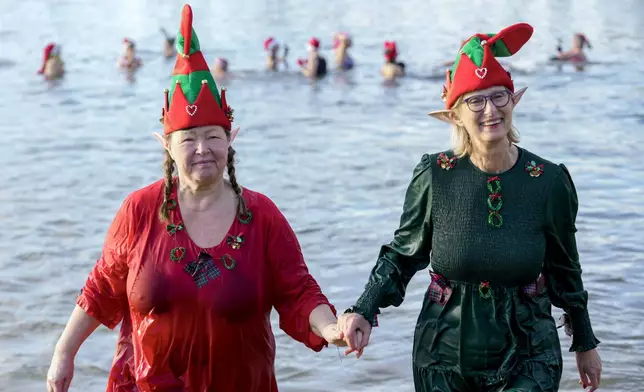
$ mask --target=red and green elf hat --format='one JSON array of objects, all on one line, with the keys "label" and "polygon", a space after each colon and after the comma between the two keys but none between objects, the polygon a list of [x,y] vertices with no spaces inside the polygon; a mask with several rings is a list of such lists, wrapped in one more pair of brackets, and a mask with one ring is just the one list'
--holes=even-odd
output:
[{"label": "red and green elf hat", "polygon": [[225,89],[222,89],[220,98],[217,86],[200,49],[199,40],[192,26],[193,14],[189,4],[183,6],[181,25],[176,41],[177,53],[176,63],[172,75],[171,88],[165,90],[165,100],[162,112],[162,122],[164,126],[164,134],[167,135],[175,131],[195,127],[211,125],[218,125],[230,131],[233,118],[233,110],[226,104]]},{"label": "red and green elf hat", "polygon": [[488,34],[478,33],[467,39],[461,47],[452,69],[447,71],[446,83],[443,89],[442,97],[446,104],[447,109],[450,109],[460,96],[467,93],[495,86],[504,86],[514,93],[514,86],[510,75],[496,59],[498,57],[509,57],[516,53],[531,37],[533,33],[533,27],[526,23],[518,23],[503,29],[495,34]]}]

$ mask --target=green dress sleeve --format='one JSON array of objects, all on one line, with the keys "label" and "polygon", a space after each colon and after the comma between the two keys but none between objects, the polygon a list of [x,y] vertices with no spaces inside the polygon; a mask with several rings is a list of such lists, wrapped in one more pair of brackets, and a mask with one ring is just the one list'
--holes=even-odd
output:
[{"label": "green dress sleeve", "polygon": [[430,259],[429,255],[431,246],[431,215],[432,195],[431,160],[429,155],[425,154],[415,169],[410,183],[407,189],[399,226],[391,243],[382,246],[376,263],[371,272],[363,293],[350,311],[362,314],[373,326],[377,324],[376,315],[380,313],[379,309],[391,306],[399,306],[403,301],[407,285],[416,272],[425,268],[429,265]]},{"label": "green dress sleeve", "polygon": [[570,351],[582,352],[595,348],[600,342],[595,336],[592,329],[587,308],[588,294],[584,289],[581,276],[582,272],[575,238],[578,203],[576,190],[567,168],[562,163],[553,182],[549,198],[547,203],[546,254],[544,270],[547,281],[549,296],[553,305],[562,309],[568,314],[573,332],[573,339]]}]

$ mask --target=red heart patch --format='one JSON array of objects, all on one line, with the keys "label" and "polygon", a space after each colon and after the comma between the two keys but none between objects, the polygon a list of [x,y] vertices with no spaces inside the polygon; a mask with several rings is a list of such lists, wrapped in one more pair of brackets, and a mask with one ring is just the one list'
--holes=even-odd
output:
[{"label": "red heart patch", "polygon": [[186,109],[186,111],[190,116],[194,116],[197,110],[198,109],[196,105],[187,105],[185,109]]},{"label": "red heart patch", "polygon": [[485,78],[487,74],[487,68],[479,68],[475,70],[475,72],[476,76],[481,79]]}]

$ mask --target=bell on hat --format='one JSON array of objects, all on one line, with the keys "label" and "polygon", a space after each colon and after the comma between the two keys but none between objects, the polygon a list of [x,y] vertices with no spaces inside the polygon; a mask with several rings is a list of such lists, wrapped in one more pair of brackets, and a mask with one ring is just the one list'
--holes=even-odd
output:
[{"label": "bell on hat", "polygon": [[164,134],[168,135],[173,132],[194,127],[213,125],[220,126],[229,131],[233,120],[233,109],[226,103],[225,89],[222,89],[221,94],[204,58],[196,32],[192,27],[193,15],[191,7],[187,4],[183,6],[180,30],[177,37],[177,44],[178,54],[172,75],[170,88],[165,90],[165,95],[161,120],[164,126]]}]

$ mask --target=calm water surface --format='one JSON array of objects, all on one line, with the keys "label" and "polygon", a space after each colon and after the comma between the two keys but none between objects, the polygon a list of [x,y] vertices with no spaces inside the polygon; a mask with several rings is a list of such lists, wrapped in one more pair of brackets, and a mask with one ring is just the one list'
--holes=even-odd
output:
[{"label": "calm water surface", "polygon": [[[398,222],[404,193],[413,169],[423,153],[449,148],[449,128],[425,115],[440,106],[441,63],[454,57],[459,41],[475,31],[493,31],[518,21],[530,22],[536,34],[519,55],[510,59],[516,84],[530,87],[516,112],[515,122],[522,134],[522,146],[570,168],[580,196],[578,241],[590,303],[590,310],[604,362],[603,391],[644,391],[644,255],[644,66],[644,46],[641,34],[644,6],[640,1],[561,0],[427,1],[377,3],[365,0],[316,2],[268,0],[214,1],[194,0],[195,26],[209,63],[217,56],[227,56],[237,77],[226,83],[242,131],[236,141],[239,179],[246,186],[269,195],[279,205],[297,231],[311,270],[338,309],[348,307],[360,294],[381,244],[390,240]],[[0,2],[0,76],[4,82],[0,109],[2,142],[0,197],[0,391],[42,391],[53,346],[63,328],[79,290],[99,254],[106,228],[126,194],[161,177],[162,152],[150,133],[160,129],[158,121],[163,94],[173,63],[161,59],[161,28],[177,29],[182,1],[116,0],[102,3],[83,0]],[[364,359],[340,358],[334,348],[315,354],[286,336],[274,325],[278,343],[277,374],[282,391],[412,391],[411,360],[412,334],[428,278],[426,271],[415,276],[402,307],[386,310]],[[314,86],[293,73],[271,78],[262,71],[264,37],[274,35],[291,45],[291,62],[304,55],[305,41],[312,35],[320,36],[328,59],[332,32],[339,30],[353,32],[356,69],[348,74],[333,74]],[[101,327],[83,346],[77,358],[72,391],[100,391],[104,387],[117,335]],[[545,63],[560,36],[568,47],[572,32],[583,30],[594,45],[588,55],[594,63],[583,72],[556,68]],[[413,76],[394,86],[383,86],[377,74],[384,39],[395,39]],[[62,43],[68,74],[63,83],[47,84],[37,77],[42,48],[50,39]],[[114,68],[124,35],[136,39],[146,66],[130,81]],[[562,391],[579,391],[573,356],[567,352]],[[571,342],[562,335],[564,348]]]}]

